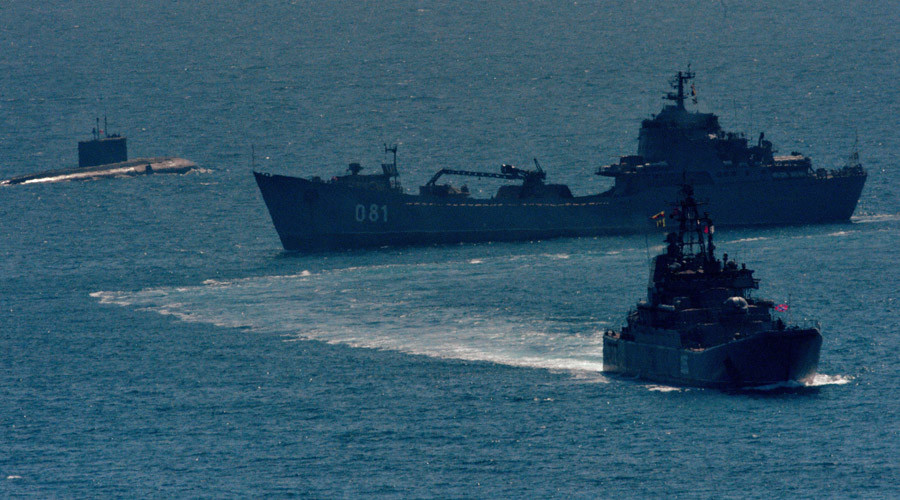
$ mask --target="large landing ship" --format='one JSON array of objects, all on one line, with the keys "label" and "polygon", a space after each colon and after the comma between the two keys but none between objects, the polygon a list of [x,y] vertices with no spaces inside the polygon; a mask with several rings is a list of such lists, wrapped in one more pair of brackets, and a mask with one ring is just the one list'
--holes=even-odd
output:
[{"label": "large landing ship", "polygon": [[[671,83],[675,91],[664,96],[672,103],[641,125],[638,154],[621,158],[618,164],[600,167],[596,174],[614,178],[614,187],[602,193],[575,197],[567,186],[545,183],[546,174],[537,163],[534,171],[503,165],[499,173],[442,168],[417,194],[405,193],[399,182],[395,147],[384,150],[393,153],[393,163],[383,163],[381,173],[361,174],[360,164],[351,162],[347,173],[327,180],[253,172],[285,250],[312,250],[469,242],[522,240],[629,233],[653,230],[658,226],[649,217],[665,209],[665,201],[674,199],[685,182],[694,185],[698,196],[708,202],[722,226],[824,223],[848,221],[854,211],[867,176],[854,152],[847,165],[835,170],[814,169],[810,159],[798,153],[778,157],[762,133],[754,146],[741,135],[722,131],[716,115],[686,110],[685,86],[695,75],[679,72]],[[442,175],[499,178],[522,182],[501,187],[492,198],[472,199],[467,188],[436,183]]]}]

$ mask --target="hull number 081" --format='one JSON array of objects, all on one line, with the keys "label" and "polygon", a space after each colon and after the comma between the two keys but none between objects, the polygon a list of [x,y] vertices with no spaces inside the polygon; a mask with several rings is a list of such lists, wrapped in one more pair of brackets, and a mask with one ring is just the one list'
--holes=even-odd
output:
[{"label": "hull number 081", "polygon": [[388,218],[388,210],[386,205],[382,205],[372,204],[368,206],[361,204],[357,204],[355,208],[355,218],[357,222],[362,222],[366,221],[375,222],[387,222]]}]

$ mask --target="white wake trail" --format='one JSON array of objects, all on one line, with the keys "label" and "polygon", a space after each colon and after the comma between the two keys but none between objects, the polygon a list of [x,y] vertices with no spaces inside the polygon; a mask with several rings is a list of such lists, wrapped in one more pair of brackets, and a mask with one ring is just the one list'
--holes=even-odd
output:
[{"label": "white wake trail", "polygon": [[111,304],[171,316],[180,320],[285,336],[289,340],[311,339],[362,348],[381,349],[439,358],[491,362],[506,365],[594,373],[602,372],[602,336],[598,325],[586,325],[583,332],[560,332],[547,320],[539,318],[522,318],[491,305],[481,307],[463,294],[447,291],[467,286],[457,271],[436,265],[432,267],[416,265],[414,269],[399,269],[399,275],[415,273],[415,279],[399,280],[397,267],[352,268],[312,273],[305,271],[293,275],[246,278],[228,281],[208,280],[198,286],[150,288],[138,291],[101,291],[90,294],[102,304]]}]

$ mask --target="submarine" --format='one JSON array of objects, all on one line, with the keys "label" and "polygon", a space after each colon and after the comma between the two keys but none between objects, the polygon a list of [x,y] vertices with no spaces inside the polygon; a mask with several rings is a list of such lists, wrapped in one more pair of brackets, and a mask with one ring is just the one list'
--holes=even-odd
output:
[{"label": "submarine", "polygon": [[106,133],[106,121],[104,117],[104,130],[100,130],[99,117],[96,126],[92,131],[92,139],[78,142],[78,167],[58,169],[23,175],[0,181],[0,185],[11,185],[67,181],[158,174],[184,174],[199,167],[196,163],[182,158],[166,156],[162,157],[142,157],[129,160],[127,152],[127,138],[121,135]]}]

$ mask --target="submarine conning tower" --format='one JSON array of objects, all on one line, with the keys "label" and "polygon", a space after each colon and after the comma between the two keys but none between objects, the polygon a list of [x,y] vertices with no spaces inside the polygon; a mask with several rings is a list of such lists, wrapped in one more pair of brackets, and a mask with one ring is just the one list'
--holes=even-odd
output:
[{"label": "submarine conning tower", "polygon": [[[78,155],[79,159],[78,164],[79,167],[88,167],[122,162],[127,161],[127,138],[117,134],[106,134],[105,130],[101,130],[98,117],[96,126],[92,131],[92,140],[78,141]],[[106,129],[106,120],[104,117],[104,129]]]}]

